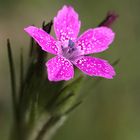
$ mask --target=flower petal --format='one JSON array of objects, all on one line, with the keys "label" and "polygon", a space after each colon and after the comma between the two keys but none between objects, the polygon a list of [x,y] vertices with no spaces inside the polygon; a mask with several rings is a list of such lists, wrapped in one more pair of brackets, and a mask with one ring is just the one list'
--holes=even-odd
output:
[{"label": "flower petal", "polygon": [[86,74],[92,76],[98,76],[103,77],[108,79],[112,79],[115,74],[114,68],[105,60],[100,59],[98,58],[87,56],[82,56],[74,62],[73,63],[82,71]]},{"label": "flower petal", "polygon": [[58,50],[58,48],[57,48],[55,39],[42,29],[41,28],[33,27],[35,26],[30,26],[24,29],[30,36],[34,38],[36,42],[40,45],[43,50],[53,54],[57,54]]},{"label": "flower petal", "polygon": [[70,40],[75,41],[79,32],[80,28],[80,22],[78,18],[78,14],[75,11],[71,6],[63,6],[63,7],[60,11],[59,10],[57,15],[54,19],[54,30],[56,34],[57,39],[61,41]]},{"label": "flower petal", "polygon": [[46,65],[48,73],[48,79],[51,81],[57,81],[66,80],[66,81],[71,79],[71,77],[72,79],[74,75],[74,71],[73,66],[69,60],[63,57],[57,56],[55,57],[54,57],[47,62]]},{"label": "flower petal", "polygon": [[115,34],[110,28],[104,27],[97,27],[99,28],[91,29],[90,29],[83,33],[79,38],[77,42],[77,46],[81,47],[81,50],[85,51],[84,52],[84,54],[88,54],[101,52],[107,49],[108,47],[113,41]]}]

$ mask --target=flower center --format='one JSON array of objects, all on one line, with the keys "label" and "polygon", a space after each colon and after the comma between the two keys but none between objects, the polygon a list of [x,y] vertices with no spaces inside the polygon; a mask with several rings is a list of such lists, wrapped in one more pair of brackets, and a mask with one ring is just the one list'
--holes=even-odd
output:
[{"label": "flower center", "polygon": [[82,55],[82,52],[79,48],[79,46],[78,48],[72,40],[68,40],[70,41],[67,41],[62,44],[61,45],[61,51],[60,49],[59,54],[68,59],[71,61],[72,61],[78,57],[78,56]]}]

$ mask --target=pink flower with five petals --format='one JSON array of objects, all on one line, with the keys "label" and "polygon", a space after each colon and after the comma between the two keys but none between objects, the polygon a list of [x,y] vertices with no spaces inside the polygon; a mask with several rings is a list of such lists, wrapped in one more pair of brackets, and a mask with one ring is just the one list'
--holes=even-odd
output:
[{"label": "pink flower with five petals", "polygon": [[112,66],[105,60],[89,56],[85,56],[89,54],[101,52],[107,49],[108,47],[113,41],[115,34],[110,28],[106,27],[98,27],[93,29],[89,29],[82,34],[79,38],[77,38],[80,28],[81,23],[78,18],[78,15],[73,8],[74,7],[68,6],[63,6],[63,7],[58,13],[56,17],[54,17],[54,29],[56,36],[57,40],[56,40],[50,35],[43,30],[43,29],[32,26],[30,26],[24,29],[30,36],[34,38],[37,43],[41,46],[42,50],[53,54],[56,55],[56,56],[49,60],[46,64],[48,74],[48,78],[50,81],[54,81],[69,80],[74,77],[74,69],[73,65],[74,65],[80,69],[81,71],[90,76],[96,76],[103,77],[108,79],[112,79],[115,74],[115,72]]}]

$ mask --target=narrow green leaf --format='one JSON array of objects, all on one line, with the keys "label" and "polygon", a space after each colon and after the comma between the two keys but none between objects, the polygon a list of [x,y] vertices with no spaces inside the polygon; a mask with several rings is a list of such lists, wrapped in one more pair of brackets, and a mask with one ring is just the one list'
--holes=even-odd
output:
[{"label": "narrow green leaf", "polygon": [[78,76],[78,78],[74,80],[70,83],[62,88],[59,92],[55,93],[55,95],[53,97],[48,103],[46,107],[48,109],[53,107],[50,106],[54,106],[54,104],[58,101],[56,100],[60,100],[62,97],[62,99],[66,97],[64,96],[67,96],[66,92],[70,92],[74,93],[77,88],[78,84],[79,86],[83,78],[81,75],[79,78]]},{"label": "narrow green leaf", "polygon": [[60,92],[61,93],[65,92],[66,91],[72,90],[73,91],[77,90],[78,86],[80,85],[82,80],[83,80],[83,76],[80,76],[74,80],[63,88]]},{"label": "narrow green leaf", "polygon": [[11,48],[10,41],[11,40],[7,39],[7,49],[8,53],[9,65],[10,69],[11,81],[12,95],[12,99],[14,114],[16,118],[17,115],[17,97],[16,88],[16,84],[15,69],[13,59]]},{"label": "narrow green leaf", "polygon": [[74,96],[74,93],[70,93],[68,94],[67,94],[62,98],[61,99],[57,98],[58,99],[54,102],[53,103],[52,107],[51,105],[50,108],[47,109],[51,110],[51,113],[53,109],[54,111],[58,109],[56,108],[60,108],[68,102],[70,98]]},{"label": "narrow green leaf", "polygon": [[24,66],[23,62],[24,64],[23,59],[23,49],[21,47],[20,58],[20,85],[19,98],[19,102],[23,95],[23,86],[24,72],[24,68],[23,64]]},{"label": "narrow green leaf", "polygon": [[47,132],[47,131],[51,129],[51,127],[54,127],[57,122],[62,118],[56,116],[55,117],[51,117],[50,120],[45,123],[43,127],[40,131],[36,138],[34,139],[37,140],[43,140],[43,139],[45,136]]},{"label": "narrow green leaf", "polygon": [[114,66],[118,65],[118,64],[120,61],[120,59],[115,60],[112,64],[112,66]]},{"label": "narrow green leaf", "polygon": [[63,114],[66,114],[67,115],[73,111],[80,105],[81,105],[82,101],[80,101],[76,103],[71,107]]},{"label": "narrow green leaf", "polygon": [[23,137],[21,138],[22,133],[21,130],[22,132],[21,127],[20,116],[19,111],[19,107],[17,103],[18,103],[18,99],[16,89],[16,84],[15,69],[13,59],[11,47],[9,38],[8,40],[7,38],[7,47],[8,55],[9,63],[10,71],[11,79],[12,97],[13,110],[14,118],[14,128],[15,130],[12,137],[14,139],[20,139],[22,140],[23,138]]},{"label": "narrow green leaf", "polygon": [[73,96],[74,96],[74,93],[71,93],[69,94],[63,98],[57,103],[56,102],[56,106],[58,106],[63,105],[66,101],[67,103],[67,100]]}]

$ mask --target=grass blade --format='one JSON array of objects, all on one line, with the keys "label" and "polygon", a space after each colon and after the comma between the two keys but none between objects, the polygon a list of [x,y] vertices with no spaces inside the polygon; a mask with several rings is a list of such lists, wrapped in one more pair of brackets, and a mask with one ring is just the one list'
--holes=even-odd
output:
[{"label": "grass blade", "polygon": [[16,81],[15,74],[15,70],[13,62],[13,58],[11,48],[10,41],[11,40],[7,39],[7,47],[8,53],[9,65],[10,69],[11,81],[12,95],[12,99],[14,112],[16,115],[16,108],[17,102],[17,98],[16,95],[17,97],[16,92]]},{"label": "grass blade", "polygon": [[19,101],[20,101],[23,95],[23,88],[24,86],[23,87],[24,81],[23,83],[24,77],[24,69],[23,62],[24,64],[23,59],[23,50],[21,47],[20,58],[20,86],[19,97]]}]

